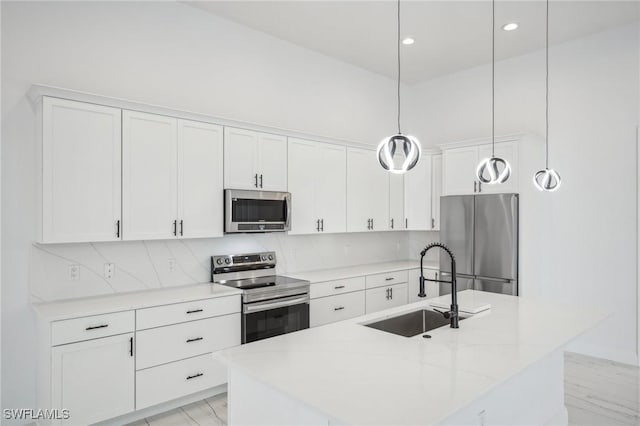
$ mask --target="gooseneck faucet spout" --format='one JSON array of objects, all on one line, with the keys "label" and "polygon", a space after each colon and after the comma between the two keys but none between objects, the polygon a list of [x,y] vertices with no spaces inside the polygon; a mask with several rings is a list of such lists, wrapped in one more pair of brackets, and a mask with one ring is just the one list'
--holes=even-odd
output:
[{"label": "gooseneck faucet spout", "polygon": [[[450,319],[450,328],[459,328],[459,321],[457,297],[456,268],[455,256],[453,254],[450,249],[443,244],[438,242],[436,243],[432,243],[428,245],[421,251],[420,266],[420,291],[418,295],[420,297],[426,297],[425,288],[425,281],[429,281],[441,283],[450,283],[452,287],[451,295],[452,299],[451,303],[450,310],[446,312],[441,312],[446,319]],[[436,247],[443,249],[449,255],[451,262],[451,281],[425,279],[423,269],[423,261],[426,254],[429,250]]]}]

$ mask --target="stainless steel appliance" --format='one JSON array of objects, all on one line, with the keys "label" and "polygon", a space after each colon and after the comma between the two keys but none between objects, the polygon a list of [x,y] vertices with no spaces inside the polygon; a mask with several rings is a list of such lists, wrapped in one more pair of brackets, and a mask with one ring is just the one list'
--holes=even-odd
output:
[{"label": "stainless steel appliance", "polygon": [[[458,290],[473,289],[518,296],[518,194],[487,194],[482,195],[442,196],[440,206],[441,220],[440,241],[451,249],[456,258]],[[440,260],[441,276],[443,280],[450,280],[449,258],[441,255]],[[447,284],[440,284],[440,294],[447,294],[452,291]]]},{"label": "stainless steel appliance", "polygon": [[276,252],[265,252],[237,255],[211,256],[212,282],[236,288],[242,290],[242,310],[241,343],[247,343],[303,329],[309,328],[309,281],[300,280],[273,274],[276,266]]},{"label": "stainless steel appliance", "polygon": [[291,194],[287,192],[259,191],[255,190],[234,190],[228,189],[224,191],[225,205],[224,211],[225,221],[225,233],[277,232],[290,231],[291,203]]}]

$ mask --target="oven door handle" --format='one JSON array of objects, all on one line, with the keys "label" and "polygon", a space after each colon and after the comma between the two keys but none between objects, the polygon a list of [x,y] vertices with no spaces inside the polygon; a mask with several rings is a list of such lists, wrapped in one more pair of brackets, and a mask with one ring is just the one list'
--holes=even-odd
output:
[{"label": "oven door handle", "polygon": [[310,299],[309,295],[308,294],[301,296],[297,296],[280,299],[276,301],[270,301],[257,303],[247,304],[243,307],[243,313],[246,314],[284,307],[289,306],[300,304],[309,303]]}]

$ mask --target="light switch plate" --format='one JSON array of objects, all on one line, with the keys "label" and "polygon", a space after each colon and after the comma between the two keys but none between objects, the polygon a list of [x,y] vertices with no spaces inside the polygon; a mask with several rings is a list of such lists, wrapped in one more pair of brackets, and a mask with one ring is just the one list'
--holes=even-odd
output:
[{"label": "light switch plate", "polygon": [[113,263],[105,263],[104,266],[104,277],[107,279],[113,278],[113,277],[115,273],[115,264]]},{"label": "light switch plate", "polygon": [[176,262],[175,258],[171,258],[169,259],[168,260],[168,271],[171,272],[175,272]]},{"label": "light switch plate", "polygon": [[71,264],[73,265],[69,265],[69,279],[73,281],[79,280],[80,270],[80,266],[76,264]]}]

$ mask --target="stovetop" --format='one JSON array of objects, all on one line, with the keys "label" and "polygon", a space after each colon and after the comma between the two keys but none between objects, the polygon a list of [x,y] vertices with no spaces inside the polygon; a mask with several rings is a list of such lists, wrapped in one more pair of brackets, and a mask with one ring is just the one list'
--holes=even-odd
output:
[{"label": "stovetop", "polygon": [[309,281],[301,280],[279,275],[272,275],[268,276],[246,278],[225,280],[223,279],[215,280],[214,283],[239,289],[243,291],[243,303],[249,303],[288,296],[308,293],[310,284]]}]

